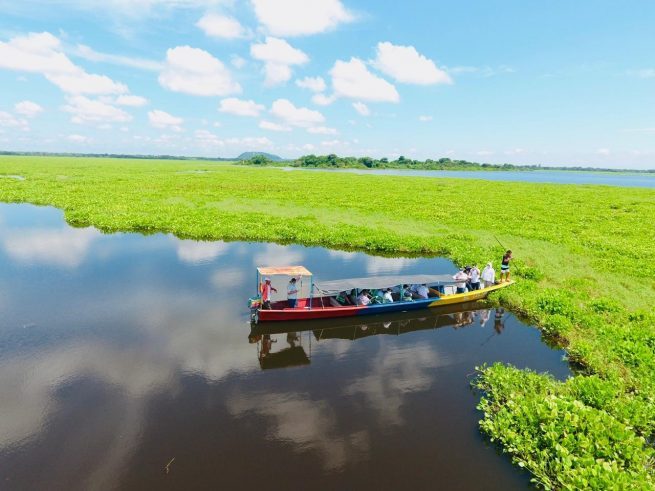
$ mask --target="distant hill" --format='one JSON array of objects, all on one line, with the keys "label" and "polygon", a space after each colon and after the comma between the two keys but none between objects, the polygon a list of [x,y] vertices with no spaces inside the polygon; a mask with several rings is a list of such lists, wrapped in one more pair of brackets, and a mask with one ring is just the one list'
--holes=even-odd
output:
[{"label": "distant hill", "polygon": [[248,160],[255,156],[260,155],[272,161],[278,162],[283,160],[282,158],[276,155],[264,152],[242,152],[235,160]]}]

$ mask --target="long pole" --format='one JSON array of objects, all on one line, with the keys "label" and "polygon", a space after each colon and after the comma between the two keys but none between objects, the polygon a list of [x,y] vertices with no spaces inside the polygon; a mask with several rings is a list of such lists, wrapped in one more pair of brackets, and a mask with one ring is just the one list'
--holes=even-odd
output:
[{"label": "long pole", "polygon": [[508,250],[499,240],[493,233],[492,235],[499,244],[504,250]]}]

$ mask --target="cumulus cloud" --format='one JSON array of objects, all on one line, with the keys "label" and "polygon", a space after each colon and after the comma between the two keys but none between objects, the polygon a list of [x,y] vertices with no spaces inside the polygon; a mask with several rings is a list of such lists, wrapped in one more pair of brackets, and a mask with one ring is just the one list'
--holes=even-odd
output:
[{"label": "cumulus cloud", "polygon": [[307,128],[307,132],[312,133],[310,134],[330,135],[334,135],[338,133],[336,129],[334,128],[327,127],[323,126],[318,126],[316,127],[311,127]]},{"label": "cumulus cloud", "polygon": [[420,115],[418,118],[419,121],[424,122],[428,122],[433,120],[433,117],[429,115]]},{"label": "cumulus cloud", "polygon": [[361,102],[354,102],[352,105],[353,107],[360,115],[365,116],[369,116],[370,114],[370,110],[367,105]]},{"label": "cumulus cloud", "polygon": [[369,101],[388,102],[398,102],[400,98],[396,89],[392,84],[370,72],[362,60],[354,57],[347,62],[341,60],[337,60],[330,72],[332,79],[332,85],[334,89],[335,96]]},{"label": "cumulus cloud", "polygon": [[249,149],[257,149],[270,147],[272,145],[272,141],[266,137],[245,137],[239,138],[233,137],[225,140],[225,143],[230,145],[248,148]]},{"label": "cumulus cloud", "polygon": [[349,12],[339,0],[314,0],[310,1],[304,0],[253,0],[252,2],[257,19],[268,32],[273,35],[286,37],[316,34],[333,29],[340,24],[354,20],[353,14]]},{"label": "cumulus cloud", "polygon": [[195,138],[197,142],[204,146],[217,147],[221,147],[225,145],[223,141],[218,138],[218,136],[206,130],[196,130],[194,134]]},{"label": "cumulus cloud", "polygon": [[247,36],[247,31],[237,20],[232,17],[215,13],[206,13],[196,24],[207,36],[226,39],[233,39],[242,38]]},{"label": "cumulus cloud", "polygon": [[377,44],[376,55],[376,59],[372,62],[376,68],[399,82],[404,83],[423,85],[442,84],[451,84],[452,80],[449,75],[445,71],[438,68],[434,61],[422,55],[412,46],[395,45],[389,42],[381,42]]},{"label": "cumulus cloud", "polygon": [[259,122],[259,128],[271,131],[283,132],[287,132],[292,131],[292,128],[288,126],[264,120]]},{"label": "cumulus cloud", "polygon": [[298,87],[302,88],[318,93],[323,92],[326,88],[325,80],[321,77],[304,77],[303,79],[299,79],[295,82]]},{"label": "cumulus cloud", "polygon": [[8,112],[0,111],[0,127],[18,128],[26,131],[30,129],[28,123],[25,119],[20,119]]},{"label": "cumulus cloud", "polygon": [[25,100],[15,104],[14,108],[16,113],[25,116],[30,117],[34,117],[44,110],[40,105],[31,101]]},{"label": "cumulus cloud", "polygon": [[302,51],[293,47],[285,40],[269,36],[267,36],[264,43],[252,44],[250,50],[251,56],[255,59],[264,62],[265,82],[268,85],[274,85],[288,81],[292,76],[291,65],[299,65],[309,62],[309,57]]},{"label": "cumulus cloud", "polygon": [[318,93],[312,96],[312,102],[317,105],[326,106],[332,104],[336,99],[335,95],[328,96],[322,93]]},{"label": "cumulus cloud", "polygon": [[235,68],[240,69],[244,67],[247,63],[247,60],[240,56],[233,54],[235,55],[231,55],[230,62]]},{"label": "cumulus cloud", "polygon": [[67,140],[68,140],[75,143],[85,143],[89,141],[89,138],[85,136],[77,134],[72,134],[67,136]]},{"label": "cumulus cloud", "polygon": [[103,101],[91,99],[85,96],[77,95],[79,96],[71,96],[67,97],[67,103],[62,109],[72,115],[71,121],[78,124],[91,123],[95,123],[104,124],[112,122],[127,122],[132,120],[132,116],[123,110]]},{"label": "cumulus cloud", "polygon": [[140,96],[132,95],[121,95],[116,98],[115,103],[119,105],[134,107],[140,107],[146,105],[149,101],[145,98]]},{"label": "cumulus cloud", "polygon": [[172,91],[201,96],[223,96],[241,92],[241,87],[232,77],[231,73],[222,62],[204,50],[187,46],[179,46],[167,50],[166,65],[159,77],[159,83],[165,88]]},{"label": "cumulus cloud", "polygon": [[232,97],[232,98],[221,99],[218,111],[230,114],[241,116],[258,117],[261,111],[264,110],[265,106],[257,103],[252,100],[244,100]]},{"label": "cumulus cloud", "polygon": [[105,75],[90,74],[76,65],[63,53],[60,39],[47,32],[41,33],[30,33],[25,36],[18,36],[11,39],[7,42],[0,42],[0,68],[41,74],[49,81],[65,92],[73,94],[115,94],[128,93],[127,85],[114,81]]},{"label": "cumulus cloud", "polygon": [[325,119],[321,113],[317,111],[302,107],[297,107],[287,99],[278,99],[272,103],[270,113],[289,125],[301,127],[308,127],[323,123]]},{"label": "cumulus cloud", "polygon": [[182,118],[174,116],[164,111],[160,110],[154,110],[148,112],[148,118],[151,125],[157,128],[173,129],[175,131],[180,131],[183,120]]}]

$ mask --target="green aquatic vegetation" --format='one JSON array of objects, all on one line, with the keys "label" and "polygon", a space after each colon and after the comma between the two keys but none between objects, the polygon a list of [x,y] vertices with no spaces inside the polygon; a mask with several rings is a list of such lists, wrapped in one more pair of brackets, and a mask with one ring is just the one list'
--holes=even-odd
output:
[{"label": "green aquatic vegetation", "polygon": [[503,250],[498,241],[515,251],[512,275],[520,280],[511,288],[501,290],[491,299],[537,324],[547,336],[565,347],[579,374],[566,382],[504,366],[484,368],[476,382],[482,391],[483,429],[547,488],[648,488],[653,486],[652,448],[649,444],[655,434],[655,315],[652,310],[655,286],[655,189],[500,182],[304,172],[202,161],[158,161],[56,157],[47,158],[10,156],[0,158],[0,174],[24,176],[24,180],[0,179],[0,201],[51,205],[64,209],[66,220],[74,226],[92,225],[104,231],[169,232],[184,238],[270,241],[361,250],[379,254],[446,256],[460,264],[493,261],[497,267]]}]

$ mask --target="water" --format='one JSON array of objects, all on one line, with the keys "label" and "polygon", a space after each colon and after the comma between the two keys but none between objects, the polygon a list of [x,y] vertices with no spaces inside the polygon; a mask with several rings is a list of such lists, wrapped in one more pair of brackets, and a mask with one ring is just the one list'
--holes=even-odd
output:
[{"label": "water", "polygon": [[198,243],[165,235],[103,234],[92,228],[74,229],[64,224],[60,211],[26,205],[0,205],[0,487],[4,489],[209,489],[213,488],[334,489],[526,489],[530,480],[478,432],[477,396],[468,387],[475,365],[503,361],[564,377],[570,374],[561,352],[543,345],[537,330],[524,326],[512,314],[469,305],[462,309],[296,324],[279,324],[266,331],[261,324],[251,331],[245,299],[254,292],[255,265],[304,264],[322,279],[389,273],[436,273],[455,270],[450,261],[435,259],[388,259],[322,249],[255,243]]},{"label": "water", "polygon": [[567,184],[582,184],[605,185],[624,187],[638,187],[655,188],[655,173],[623,173],[580,171],[440,171],[418,170],[380,169],[367,170],[361,169],[335,169],[283,168],[288,171],[299,170],[339,172],[344,172],[360,174],[369,174],[439,178],[453,178],[476,179],[500,181]]}]

